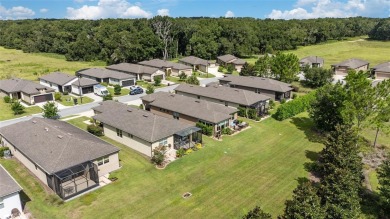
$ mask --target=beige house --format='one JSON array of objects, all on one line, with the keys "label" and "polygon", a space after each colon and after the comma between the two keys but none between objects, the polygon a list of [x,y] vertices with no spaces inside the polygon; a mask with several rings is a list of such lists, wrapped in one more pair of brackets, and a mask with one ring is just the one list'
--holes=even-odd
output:
[{"label": "beige house", "polygon": [[71,84],[78,79],[77,78],[76,76],[60,72],[55,72],[45,75],[44,75],[39,78],[40,84],[54,89],[57,92],[62,92],[60,93],[66,92],[70,93],[72,91],[72,87]]},{"label": "beige house", "polygon": [[238,108],[238,107],[255,109],[258,115],[261,116],[268,112],[268,104],[270,97],[250,91],[222,86],[215,85],[207,87],[203,87],[194,85],[184,84],[180,84],[175,90],[176,94],[182,95],[187,97],[191,97],[196,99],[203,100],[231,107]]},{"label": "beige house", "polygon": [[342,62],[335,64],[331,65],[331,66],[333,70],[336,75],[341,75],[345,76],[347,75],[349,70],[362,71],[367,71],[369,68],[369,62],[359,59],[349,59]]},{"label": "beige house", "polygon": [[225,54],[227,55],[219,56],[217,58],[217,63],[222,66],[227,67],[229,65],[233,65],[236,70],[236,71],[241,72],[241,70],[243,66],[246,62],[245,60],[241,59],[229,54]]},{"label": "beige house", "polygon": [[160,70],[160,69],[153,67],[145,66],[137,64],[127,63],[119,63],[121,64],[116,64],[105,67],[108,68],[106,69],[122,72],[133,76],[136,77],[136,80],[141,80],[153,82],[156,77],[158,77],[164,80],[165,78],[165,72]]},{"label": "beige house", "polygon": [[324,59],[320,57],[316,56],[310,56],[300,59],[299,64],[301,69],[305,67],[305,66],[309,66],[310,68],[317,67],[323,67],[324,63]]},{"label": "beige house", "polygon": [[224,77],[219,79],[219,83],[222,85],[227,86],[234,88],[250,91],[267,96],[274,100],[290,99],[292,95],[291,94],[293,89],[290,84],[289,84],[268,78],[264,78],[251,76],[241,76],[227,75]]},{"label": "beige house", "polygon": [[159,59],[151,59],[153,60],[144,61],[137,63],[144,66],[147,66],[157,68],[165,72],[167,76],[177,76],[182,73],[184,73],[188,76],[191,76],[193,72],[193,70],[191,66],[183,65],[185,64],[176,63]]},{"label": "beige house", "polygon": [[374,67],[373,68],[372,70],[375,77],[375,79],[390,79],[390,62],[386,62],[378,65]]},{"label": "beige house", "polygon": [[55,91],[54,89],[34,82],[27,80],[15,78],[14,79],[0,80],[0,97],[10,96],[10,98],[20,100],[28,104],[32,104],[39,103],[54,100],[53,95]]},{"label": "beige house", "polygon": [[92,117],[100,123],[103,128],[105,136],[106,136],[127,146],[144,155],[151,157],[153,156],[153,150],[159,146],[167,146],[173,150],[181,148],[186,148],[193,147],[195,143],[202,142],[202,135],[200,129],[192,125],[172,118],[168,118],[146,111],[131,107],[119,102],[111,101],[105,101],[101,103],[101,105],[94,108],[93,109],[96,115]]},{"label": "beige house", "polygon": [[78,71],[76,74],[84,78],[88,78],[96,81],[100,83],[104,82],[109,84],[118,85],[119,85],[123,87],[128,87],[136,84],[136,80],[135,76],[121,72],[107,69],[99,68],[89,68],[91,69],[86,69]]},{"label": "beige house", "polygon": [[233,121],[237,119],[237,109],[214,103],[208,101],[191,98],[180,95],[163,92],[159,92],[141,97],[141,98],[146,110],[148,110],[154,114],[176,119],[194,125],[199,122],[212,126],[215,135],[220,134],[221,130],[226,127],[233,127]]},{"label": "beige house", "polygon": [[206,60],[193,56],[187,56],[189,57],[185,57],[179,60],[179,63],[190,66],[192,67],[194,71],[198,71],[197,70],[204,72],[209,72],[210,74],[209,68],[213,68],[215,67],[215,63],[212,63]]},{"label": "beige house", "polygon": [[7,126],[0,129],[0,145],[8,147],[14,157],[18,160],[45,185],[49,187],[59,196],[63,199],[68,199],[91,189],[99,186],[99,178],[116,170],[120,167],[118,155],[119,149],[87,132],[81,130],[74,126],[62,121],[39,118],[32,118],[32,119]]}]

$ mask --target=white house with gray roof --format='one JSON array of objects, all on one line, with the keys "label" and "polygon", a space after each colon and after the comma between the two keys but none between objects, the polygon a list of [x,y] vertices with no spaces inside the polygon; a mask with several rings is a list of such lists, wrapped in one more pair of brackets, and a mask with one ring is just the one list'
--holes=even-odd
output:
[{"label": "white house with gray roof", "polygon": [[107,69],[99,68],[91,68],[89,69],[84,69],[79,71],[78,70],[76,74],[84,78],[88,78],[94,80],[98,82],[104,82],[110,84],[117,85],[117,84],[123,87],[128,87],[136,84],[136,77],[132,75],[117,71]]},{"label": "white house with gray roof", "polygon": [[336,64],[331,65],[331,66],[333,70],[336,75],[341,75],[345,76],[347,75],[349,70],[362,71],[367,71],[369,68],[369,62],[364,60],[353,58],[352,58]]},{"label": "white house with gray roof", "polygon": [[283,82],[268,78],[257,77],[253,76],[241,76],[227,75],[224,77],[219,79],[220,84],[234,88],[246,90],[265,95],[269,97],[273,100],[291,99],[291,94],[293,89],[291,85]]},{"label": "white house with gray roof", "polygon": [[202,142],[202,137],[200,129],[192,125],[172,118],[168,118],[143,110],[138,109],[115,101],[105,101],[100,104],[102,105],[93,108],[96,115],[92,117],[98,121],[99,121],[103,128],[105,136],[106,136],[127,146],[144,155],[151,157],[153,156],[153,150],[159,146],[167,146],[172,149],[178,149],[182,147],[186,148],[193,147],[198,142]]},{"label": "white house with gray roof", "polygon": [[66,92],[70,93],[72,90],[72,83],[77,80],[76,76],[60,72],[55,72],[45,75],[44,75],[39,78],[40,84],[54,89],[57,92],[62,92],[60,93]]},{"label": "white house with gray roof", "polygon": [[30,120],[24,121],[0,128],[0,146],[5,146],[9,148],[13,156],[17,159],[44,184],[51,188],[55,193],[63,199],[67,199],[99,186],[99,178],[119,168],[119,159],[118,157],[119,149],[95,136],[74,126],[62,121],[39,118],[31,118]]},{"label": "white house with gray roof", "polygon": [[19,194],[22,190],[22,188],[17,182],[1,164],[0,166],[0,218],[11,218],[12,215],[16,216],[18,212],[19,213],[24,212],[22,211],[22,207],[21,200]]},{"label": "white house with gray roof", "polygon": [[374,75],[376,79],[390,79],[390,62],[386,62],[375,66],[372,70]]},{"label": "white house with gray roof", "polygon": [[54,89],[31,81],[17,78],[12,78],[14,79],[0,80],[0,97],[9,96],[10,98],[20,100],[28,104],[32,104],[39,103],[54,100],[53,95],[55,91]]}]

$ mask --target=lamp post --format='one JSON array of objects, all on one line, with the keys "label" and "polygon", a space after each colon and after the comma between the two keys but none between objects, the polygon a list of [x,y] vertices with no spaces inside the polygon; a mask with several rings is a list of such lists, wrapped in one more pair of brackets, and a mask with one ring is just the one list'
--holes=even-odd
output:
[{"label": "lamp post", "polygon": [[82,105],[82,92],[80,82],[81,75],[78,75],[79,90],[80,102]]}]

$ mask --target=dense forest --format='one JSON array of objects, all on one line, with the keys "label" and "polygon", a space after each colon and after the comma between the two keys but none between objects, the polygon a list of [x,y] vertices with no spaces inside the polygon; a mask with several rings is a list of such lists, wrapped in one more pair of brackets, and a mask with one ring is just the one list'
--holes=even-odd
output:
[{"label": "dense forest", "polygon": [[330,40],[339,40],[350,37],[366,35],[384,19],[365,18],[361,17],[340,19],[341,18],[333,18],[302,20],[275,20],[267,19],[263,20],[250,18],[180,18],[156,17],[152,19],[115,19],[93,20],[30,20],[0,21],[0,45],[9,48],[20,49],[26,52],[44,52],[64,54],[68,60],[102,60],[108,63],[129,62],[136,62],[153,58],[175,58],[180,56],[193,55],[206,59],[213,59],[218,55],[230,53],[240,57],[262,53],[271,53],[275,51],[295,49],[299,46],[316,44]]}]

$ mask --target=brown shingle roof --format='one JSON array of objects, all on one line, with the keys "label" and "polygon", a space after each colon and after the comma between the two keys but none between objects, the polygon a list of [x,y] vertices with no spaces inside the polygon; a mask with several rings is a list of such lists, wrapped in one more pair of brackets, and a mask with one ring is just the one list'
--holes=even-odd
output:
[{"label": "brown shingle roof", "polygon": [[159,92],[151,94],[140,98],[151,103],[149,104],[156,107],[165,109],[196,118],[209,122],[214,123],[218,123],[225,120],[231,118],[231,114],[238,112],[236,108],[229,107],[219,104],[213,103],[208,101],[191,98],[180,95],[167,93],[168,92]]},{"label": "brown shingle roof", "polygon": [[31,81],[22,79],[14,78],[15,79],[0,80],[0,90],[2,90],[6,92],[6,93],[21,92],[31,95],[39,94],[40,93],[39,89],[40,90],[44,89],[47,92],[54,92],[54,89]]},{"label": "brown shingle roof", "polygon": [[158,68],[160,69],[165,68],[172,68],[180,70],[191,69],[192,69],[192,67],[177,63],[166,61],[159,59],[151,59],[153,60],[143,61],[138,63],[145,66],[148,66]]},{"label": "brown shingle roof", "polygon": [[28,158],[42,168],[48,173],[51,174],[88,161],[92,161],[96,159],[119,151],[119,149],[100,139],[63,121],[39,118],[32,118],[32,119],[7,126],[0,129],[0,134],[9,142]]},{"label": "brown shingle roof", "polygon": [[90,79],[86,78],[80,78],[80,79],[75,81],[71,84],[78,87],[85,87],[92,86],[100,83],[95,80]]},{"label": "brown shingle roof", "polygon": [[300,62],[302,66],[309,65],[313,64],[314,63],[324,64],[324,59],[320,57],[316,56],[307,56],[309,57],[305,57],[301,59],[300,59],[299,63]]},{"label": "brown shingle roof", "polygon": [[386,72],[390,73],[390,62],[385,62],[387,63],[384,63],[377,65],[374,67],[373,68],[375,71]]},{"label": "brown shingle roof", "polygon": [[93,108],[96,111],[101,112],[93,117],[93,118],[106,124],[119,129],[123,131],[131,134],[148,142],[152,143],[173,135],[177,132],[181,131],[192,126],[177,120],[164,117],[156,115],[150,112],[138,109],[128,106],[124,104],[113,101],[103,101],[100,106]]},{"label": "brown shingle roof", "polygon": [[157,72],[158,70],[158,68],[150,67],[137,64],[127,63],[119,63],[121,64],[116,64],[105,67],[108,69],[115,70],[128,73],[135,74],[153,74]]},{"label": "brown shingle roof", "polygon": [[101,79],[108,78],[119,79],[117,80],[131,79],[135,78],[134,76],[124,73],[112,70],[100,68],[89,68],[91,69],[87,69],[76,72],[79,74]]},{"label": "brown shingle roof", "polygon": [[339,63],[331,65],[334,67],[347,67],[353,69],[355,69],[365,65],[367,65],[370,63],[364,60],[358,59],[352,58],[354,59],[349,59]]},{"label": "brown shingle roof", "polygon": [[22,189],[18,183],[15,180],[5,169],[1,164],[0,167],[0,198],[18,192],[22,190]]},{"label": "brown shingle roof", "polygon": [[210,63],[208,61],[194,56],[187,56],[189,57],[185,57],[179,60],[179,61],[190,64],[191,65],[201,65],[206,66]]},{"label": "brown shingle roof", "polygon": [[202,87],[194,85],[185,84],[181,84],[174,90],[182,92],[201,96],[229,102],[236,103],[241,105],[248,106],[252,105],[258,102],[269,100],[270,98],[267,96],[253,92],[239,89],[222,86],[216,86]]},{"label": "brown shingle roof", "polygon": [[229,75],[222,78],[218,80],[223,81],[227,81],[231,85],[236,85],[267,90],[279,92],[285,92],[293,90],[293,89],[290,84],[267,78],[256,77],[250,76],[237,76]]},{"label": "brown shingle roof", "polygon": [[216,58],[224,62],[230,62],[234,60],[239,59],[233,55],[229,54],[227,54],[225,55],[219,56]]},{"label": "brown shingle roof", "polygon": [[67,74],[66,73],[58,72],[54,72],[47,75],[42,76],[38,79],[40,79],[59,85],[64,85],[69,82],[77,78],[76,76]]}]

